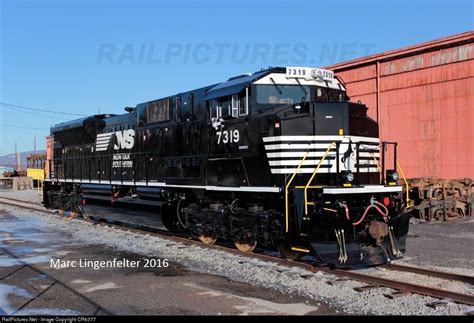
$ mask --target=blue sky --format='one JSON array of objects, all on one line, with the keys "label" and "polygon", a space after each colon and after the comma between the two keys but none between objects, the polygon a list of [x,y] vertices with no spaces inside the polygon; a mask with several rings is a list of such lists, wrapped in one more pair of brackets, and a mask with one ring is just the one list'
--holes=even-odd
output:
[{"label": "blue sky", "polygon": [[[20,106],[88,115],[100,112],[122,113],[123,107],[222,81],[237,74],[256,71],[264,67],[292,65],[305,66],[322,66],[379,52],[472,30],[474,17],[472,1],[455,0],[451,1],[302,1],[298,0],[272,1],[205,1],[139,1],[110,0],[78,1],[1,0],[0,102]],[[33,111],[26,112],[0,106],[0,155],[14,152],[15,140],[21,151],[32,150],[35,134],[38,149],[44,148],[49,126],[75,116]]]}]

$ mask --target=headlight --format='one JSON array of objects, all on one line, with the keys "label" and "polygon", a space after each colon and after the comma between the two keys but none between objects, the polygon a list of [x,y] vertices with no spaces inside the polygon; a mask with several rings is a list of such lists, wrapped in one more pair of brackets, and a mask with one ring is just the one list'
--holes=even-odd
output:
[{"label": "headlight", "polygon": [[399,174],[394,170],[387,170],[387,172],[386,176],[387,180],[390,180],[396,182],[399,178]]},{"label": "headlight", "polygon": [[349,182],[353,182],[354,178],[354,176],[352,172],[348,172],[346,175],[346,180]]},{"label": "headlight", "polygon": [[341,178],[343,182],[347,182],[349,183],[353,182],[354,178],[354,176],[352,172],[350,171],[341,171]]}]

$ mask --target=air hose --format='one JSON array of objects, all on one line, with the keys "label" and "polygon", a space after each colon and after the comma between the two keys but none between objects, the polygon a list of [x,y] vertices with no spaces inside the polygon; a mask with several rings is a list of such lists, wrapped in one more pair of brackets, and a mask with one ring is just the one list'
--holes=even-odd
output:
[{"label": "air hose", "polygon": [[[385,205],[377,201],[372,201],[372,202],[365,210],[361,218],[356,222],[352,223],[354,227],[355,226],[356,226],[363,222],[363,221],[368,213],[368,212],[373,206],[386,220],[387,216],[388,218],[389,212]],[[347,205],[343,203],[339,204],[344,207],[345,211],[346,218],[350,221],[349,209]]]}]

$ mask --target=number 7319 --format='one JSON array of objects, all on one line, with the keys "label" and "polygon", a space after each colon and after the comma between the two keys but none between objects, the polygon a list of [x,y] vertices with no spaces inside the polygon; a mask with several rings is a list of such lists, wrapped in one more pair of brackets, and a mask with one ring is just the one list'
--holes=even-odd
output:
[{"label": "number 7319", "polygon": [[240,139],[240,135],[239,130],[235,129],[236,130],[226,130],[218,131],[216,132],[217,140],[217,144],[220,144],[221,142],[225,144],[230,143],[235,143],[239,142]]}]

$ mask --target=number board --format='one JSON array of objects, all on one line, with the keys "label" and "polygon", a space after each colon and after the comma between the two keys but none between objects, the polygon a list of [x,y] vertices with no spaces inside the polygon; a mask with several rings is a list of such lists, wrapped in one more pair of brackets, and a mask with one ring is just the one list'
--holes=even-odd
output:
[{"label": "number board", "polygon": [[321,69],[317,68],[299,67],[287,67],[286,70],[286,77],[289,78],[296,78],[311,79],[330,80],[334,79],[334,72],[329,70]]}]

